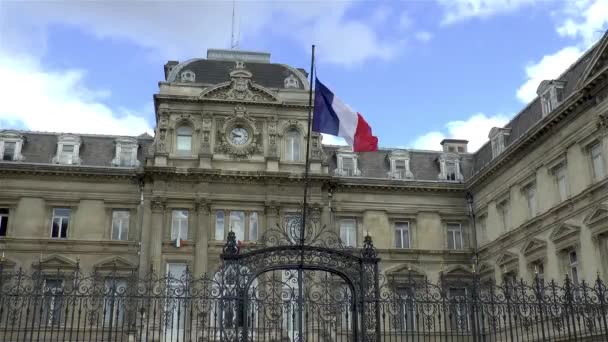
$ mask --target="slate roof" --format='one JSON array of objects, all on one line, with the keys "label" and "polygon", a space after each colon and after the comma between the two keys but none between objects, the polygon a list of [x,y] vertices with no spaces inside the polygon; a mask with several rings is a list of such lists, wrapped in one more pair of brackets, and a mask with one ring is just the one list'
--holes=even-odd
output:
[{"label": "slate roof", "polygon": [[[81,140],[79,155],[82,160],[81,165],[90,166],[110,167],[112,159],[115,157],[115,140],[120,136],[100,135],[77,134]],[[62,135],[61,133],[34,132],[24,131],[19,131],[25,139],[21,152],[25,159],[24,162],[31,163],[51,163],[53,158],[56,154],[58,137]],[[140,146],[138,150],[138,159],[142,166],[144,163],[145,153],[154,140],[151,136],[142,136],[136,138]]]},{"label": "slate roof", "polygon": [[[439,181],[438,177],[440,170],[438,159],[444,152],[440,151],[408,150],[410,158],[410,170],[414,176],[414,180],[433,181]],[[357,166],[361,172],[360,178],[373,178],[388,179],[388,173],[390,169],[388,156],[393,149],[382,148],[375,152],[369,152],[357,153]],[[326,154],[326,162],[328,166],[331,175],[337,167],[337,154],[339,149],[344,148],[343,146],[324,146],[324,150]],[[464,153],[460,155],[461,159],[461,171],[466,180],[471,173],[473,166],[473,159],[471,154]]]},{"label": "slate roof", "polygon": [[[195,83],[216,84],[230,81],[230,72],[234,70],[235,66],[235,61],[214,60],[200,59],[194,59],[179,64],[174,67],[167,77],[167,82],[178,82],[181,71],[190,70],[195,73]],[[252,79],[255,83],[263,86],[267,88],[284,88],[284,81],[289,75],[294,74],[298,77],[288,65],[269,63],[245,62],[245,69],[252,73]],[[307,73],[301,69],[296,69],[306,77]],[[299,82],[299,89],[304,89],[302,82]]]},{"label": "slate roof", "polygon": [[[537,97],[523,109],[504,127],[511,129],[510,134],[505,140],[505,149],[517,141],[539,122],[543,118],[540,98]],[[583,75],[590,61],[593,57],[598,49],[600,44],[598,43],[589,50],[562,74],[556,79],[565,82],[564,89],[564,99],[573,94],[576,90],[576,86],[580,79]],[[474,167],[472,172],[477,173],[492,160],[491,143],[489,141],[474,153]],[[465,177],[470,175],[465,173]]]}]

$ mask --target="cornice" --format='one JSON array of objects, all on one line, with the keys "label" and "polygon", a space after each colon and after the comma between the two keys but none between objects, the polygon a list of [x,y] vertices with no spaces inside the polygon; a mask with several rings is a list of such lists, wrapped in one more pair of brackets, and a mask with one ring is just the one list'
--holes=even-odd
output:
[{"label": "cornice", "polygon": [[202,99],[197,96],[178,95],[158,94],[154,94],[155,105],[158,106],[158,102],[162,100],[163,101],[179,103],[215,103],[232,104],[230,105],[239,104],[244,104],[260,106],[271,107],[303,108],[305,109],[309,107],[306,102],[291,102],[287,101],[275,102],[259,102],[245,101],[222,99],[212,99],[204,98]]},{"label": "cornice", "polygon": [[75,177],[98,178],[127,179],[134,179],[142,174],[141,169],[132,169],[128,170],[111,167],[77,166],[73,166],[49,164],[43,164],[23,163],[19,162],[17,163],[6,163],[0,164],[0,175],[20,175],[43,176],[64,176]]}]

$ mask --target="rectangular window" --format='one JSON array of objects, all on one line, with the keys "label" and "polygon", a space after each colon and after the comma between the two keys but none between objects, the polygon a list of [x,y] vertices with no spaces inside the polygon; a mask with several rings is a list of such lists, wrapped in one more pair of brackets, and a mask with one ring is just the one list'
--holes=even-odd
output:
[{"label": "rectangular window", "polygon": [[568,187],[567,174],[567,170],[565,165],[560,165],[555,171],[555,175],[559,194],[560,198],[561,201],[565,201],[567,199],[568,195]]},{"label": "rectangular window", "polygon": [[551,112],[553,108],[552,107],[551,95],[549,91],[546,92],[546,93],[542,95],[541,101],[543,106],[543,114],[546,115]]},{"label": "rectangular window", "polygon": [[130,214],[129,210],[112,210],[112,240],[121,240],[125,241],[128,240],[128,232],[129,228]]},{"label": "rectangular window", "polygon": [[63,279],[46,279],[44,283],[43,313],[43,322],[50,326],[58,326],[61,321],[63,298]]},{"label": "rectangular window", "polygon": [[448,223],[447,226],[448,245],[448,249],[453,250],[458,250],[463,248],[462,231],[460,223]]},{"label": "rectangular window", "polygon": [[356,247],[356,219],[340,219],[340,237],[344,245],[350,247]]},{"label": "rectangular window", "polygon": [[454,181],[456,181],[457,177],[457,166],[455,162],[445,162],[447,180]]},{"label": "rectangular window", "polygon": [[540,261],[533,263],[534,271],[534,272],[539,281],[539,284],[543,285],[544,283],[544,264]]},{"label": "rectangular window", "polygon": [[188,222],[189,214],[188,210],[172,210],[172,223],[171,236],[171,240],[178,240],[176,239],[184,240],[188,240]]},{"label": "rectangular window", "polygon": [[534,185],[529,185],[528,187],[527,185],[525,192],[526,192],[526,196],[529,214],[529,217],[532,218],[536,216],[537,212],[536,191],[536,186]]},{"label": "rectangular window", "polygon": [[512,287],[516,285],[517,283],[517,277],[516,273],[512,272],[508,272],[504,274],[503,279],[504,284]]},{"label": "rectangular window", "polygon": [[409,222],[396,222],[395,225],[395,248],[410,248],[410,235]]},{"label": "rectangular window", "polygon": [[396,323],[398,324],[398,330],[407,331],[413,331],[415,327],[415,319],[416,311],[414,303],[414,290],[409,287],[400,287],[396,289],[398,297],[399,318]]},{"label": "rectangular window", "polygon": [[355,167],[354,158],[344,157],[342,159],[342,169],[344,173],[344,175],[349,176],[354,176],[355,171]]},{"label": "rectangular window", "polygon": [[71,209],[67,208],[53,208],[53,214],[51,232],[51,238],[61,238],[63,239],[67,238],[70,218],[71,213]]},{"label": "rectangular window", "polygon": [[66,145],[62,145],[62,149],[60,159],[61,159],[61,163],[66,164],[71,164],[73,163],[74,151],[74,145],[68,144]]},{"label": "rectangular window", "polygon": [[569,269],[569,275],[573,284],[578,284],[579,281],[578,260],[576,251],[571,251],[568,253]]},{"label": "rectangular window", "polygon": [[127,291],[127,283],[126,279],[116,278],[107,278],[105,281],[105,293],[103,307],[105,326],[109,327],[111,322],[113,327],[118,327],[122,326],[125,316],[125,312],[127,308],[126,303],[127,299],[125,295]]},{"label": "rectangular window", "polygon": [[10,161],[14,160],[16,148],[16,142],[4,142],[4,147],[3,156],[2,160],[6,161]]},{"label": "rectangular window", "polygon": [[5,208],[0,208],[0,237],[2,237],[6,236],[8,227],[9,217],[9,209]]},{"label": "rectangular window", "polygon": [[406,177],[406,160],[398,159],[394,161],[394,168],[395,166],[394,173],[394,178],[401,179],[405,179]]},{"label": "rectangular window", "polygon": [[258,216],[257,212],[252,212],[251,214],[250,212],[249,223],[249,240],[252,241],[256,241],[258,236]]},{"label": "rectangular window", "polygon": [[451,315],[449,316],[451,328],[457,331],[464,331],[468,330],[467,299],[467,292],[465,288],[450,288],[448,293],[449,299],[450,311]]},{"label": "rectangular window", "polygon": [[134,165],[133,155],[134,151],[134,147],[129,147],[121,146],[120,151],[120,155],[119,159],[121,168],[122,167],[130,167]]},{"label": "rectangular window", "polygon": [[229,225],[230,231],[233,231],[235,233],[237,241],[245,241],[245,215],[243,211],[230,211],[230,220]]},{"label": "rectangular window", "polygon": [[593,175],[595,180],[600,180],[604,178],[605,174],[604,166],[604,162],[602,154],[601,143],[595,143],[590,149],[592,164],[593,171]]},{"label": "rectangular window", "polygon": [[164,309],[167,314],[167,318],[165,321],[166,326],[165,337],[165,341],[176,341],[181,340],[184,335],[186,316],[187,311],[186,306],[185,292],[183,279],[186,277],[187,265],[186,263],[167,263],[167,269],[166,296],[172,300],[166,302]]},{"label": "rectangular window", "polygon": [[215,240],[220,241],[224,240],[225,219],[224,211],[218,210],[217,212],[216,210],[215,221]]}]

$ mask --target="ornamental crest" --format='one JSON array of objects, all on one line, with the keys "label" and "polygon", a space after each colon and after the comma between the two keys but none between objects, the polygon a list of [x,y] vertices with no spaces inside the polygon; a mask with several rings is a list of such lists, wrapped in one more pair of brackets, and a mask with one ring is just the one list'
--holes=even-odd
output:
[{"label": "ornamental crest", "polygon": [[254,83],[252,79],[252,73],[245,68],[245,63],[241,61],[237,61],[235,67],[230,73],[231,81],[220,84],[204,91],[200,95],[199,99],[205,99],[229,101],[252,102],[270,102],[275,103],[279,102],[278,98],[269,90],[261,86]]}]

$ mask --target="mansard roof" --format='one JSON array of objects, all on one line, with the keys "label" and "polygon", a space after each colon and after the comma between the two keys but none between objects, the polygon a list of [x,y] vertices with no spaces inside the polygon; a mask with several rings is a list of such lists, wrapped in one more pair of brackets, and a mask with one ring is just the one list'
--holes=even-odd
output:
[{"label": "mansard roof", "polygon": [[[410,168],[415,180],[437,181],[440,170],[438,159],[446,153],[442,151],[412,150],[408,149],[400,149],[382,148],[375,152],[370,152],[356,153],[358,162],[356,166],[360,169],[362,178],[378,178],[387,179],[387,173],[390,169],[388,156],[394,151],[405,151],[409,154]],[[337,160],[336,155],[343,146],[335,146],[323,145],[326,156],[326,162],[329,168],[330,175],[337,167]],[[466,180],[472,172],[473,164],[473,155],[466,153],[459,153],[461,172],[464,176]]]},{"label": "mansard roof", "polygon": [[[79,137],[81,141],[81,146],[79,150],[79,155],[82,160],[81,165],[90,166],[111,166],[112,159],[115,159],[115,141],[122,136],[102,135],[80,134],[71,134]],[[51,162],[56,153],[58,138],[65,135],[61,133],[42,132],[20,131],[24,138],[24,143],[21,153],[24,157],[24,162],[29,163],[39,163],[46,164]],[[153,137],[141,135],[136,138],[140,146],[138,153],[138,158],[141,164],[143,164],[146,151],[153,141]]]},{"label": "mansard roof", "polygon": [[[182,71],[191,70],[195,75],[195,83],[210,85],[214,85],[231,81],[230,72],[235,68],[235,61],[225,60],[212,60],[200,58],[201,59],[192,59],[178,64],[172,67],[166,78],[166,82],[180,82],[180,75]],[[249,62],[245,61],[246,68],[252,75],[252,81],[264,87],[280,89],[285,88],[285,79],[293,75],[299,80],[297,89],[307,89],[308,82],[306,78],[307,73],[303,69],[299,69],[283,64],[269,63]]]},{"label": "mansard roof", "polygon": [[[608,44],[608,33],[606,33],[602,39],[590,49],[555,80],[564,85],[563,92],[564,99],[575,93],[580,89],[583,79],[588,78],[588,73],[592,65],[596,63],[597,55],[603,53],[607,53],[606,44]],[[540,122],[543,117],[541,101],[539,97],[536,97],[511,120],[504,128],[510,129],[510,133],[505,140],[505,148],[507,148],[515,143]],[[488,140],[475,154],[474,167],[473,172],[477,173],[491,162],[493,158],[491,144]]]}]

